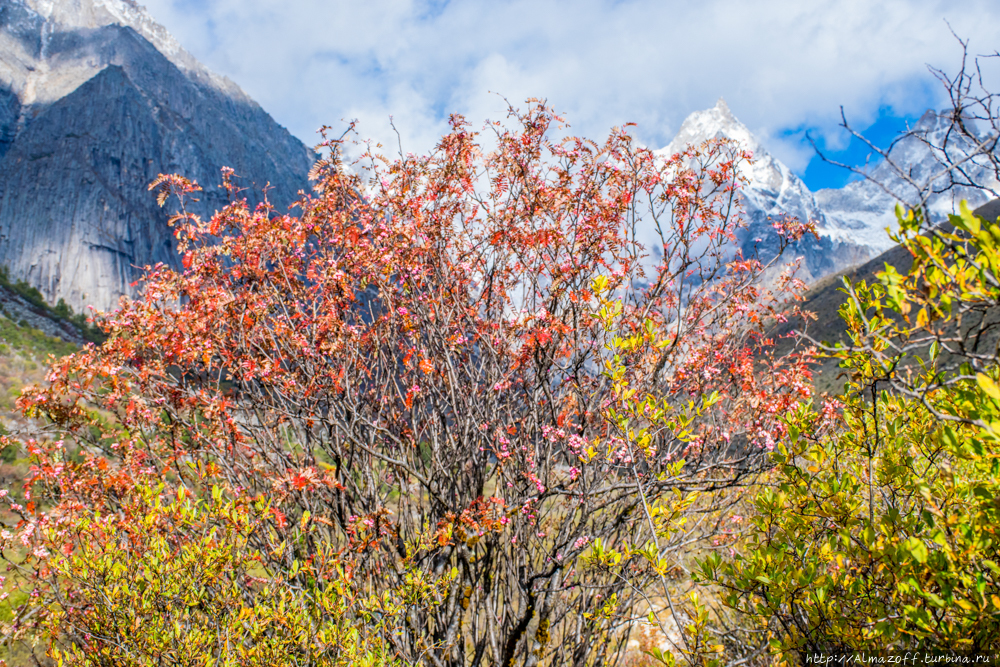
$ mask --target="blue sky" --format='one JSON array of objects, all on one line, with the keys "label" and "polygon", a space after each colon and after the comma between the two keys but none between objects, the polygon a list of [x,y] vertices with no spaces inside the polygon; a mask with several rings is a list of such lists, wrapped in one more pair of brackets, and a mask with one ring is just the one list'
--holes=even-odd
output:
[{"label": "blue sky", "polygon": [[613,126],[635,121],[637,138],[654,148],[667,144],[688,113],[712,106],[720,96],[770,151],[805,179],[811,189],[843,185],[848,174],[820,162],[805,136],[810,135],[836,159],[862,164],[868,154],[837,128],[842,105],[851,123],[882,144],[928,108],[944,106],[943,91],[927,71],[927,64],[955,72],[962,51],[948,29],[969,40],[972,53],[989,53],[999,48],[1000,4],[994,0],[686,0],[354,0],[141,0],[183,45],[210,68],[235,80],[283,125],[308,144],[315,144],[320,125],[342,127],[341,120],[358,119],[360,134],[395,148],[394,124],[408,153],[429,150],[444,130],[448,113],[459,112],[474,122],[502,118],[505,108],[501,95],[516,103],[531,97],[544,98],[567,117],[575,133],[599,139]]},{"label": "blue sky", "polygon": [[[804,126],[795,128],[786,128],[782,133],[783,137],[813,149],[813,154],[804,167],[796,170],[798,174],[813,191],[822,188],[837,188],[861,177],[839,165],[853,165],[857,167],[874,166],[878,157],[864,141],[849,135],[845,146],[843,136],[846,132],[841,133],[834,141],[827,141],[822,133],[813,128]],[[876,120],[866,127],[862,125],[854,128],[875,145],[882,149],[888,148],[894,139],[917,123],[920,116],[900,113],[891,107],[883,106],[878,109]],[[815,140],[815,146],[808,138]],[[929,99],[928,104],[934,103]]]}]

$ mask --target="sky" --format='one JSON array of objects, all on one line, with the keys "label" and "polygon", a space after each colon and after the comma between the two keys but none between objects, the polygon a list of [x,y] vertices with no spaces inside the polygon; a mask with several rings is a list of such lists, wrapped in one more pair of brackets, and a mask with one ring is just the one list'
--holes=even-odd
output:
[{"label": "sky", "polygon": [[656,149],[668,143],[689,113],[713,106],[719,96],[770,151],[804,179],[810,189],[843,185],[850,173],[821,162],[808,138],[838,160],[863,164],[868,152],[838,127],[842,106],[850,124],[883,145],[930,107],[946,107],[945,91],[928,70],[928,64],[952,74],[960,70],[962,49],[952,32],[969,42],[970,54],[990,54],[999,49],[1000,3],[995,0],[682,0],[140,0],[182,45],[209,68],[234,80],[280,123],[309,146],[318,143],[320,125],[343,129],[346,121],[357,120],[359,136],[381,142],[392,152],[427,152],[445,131],[450,113],[461,113],[475,124],[504,118],[508,100],[522,107],[527,98],[542,98],[566,117],[575,134],[601,140],[612,127],[633,121],[637,140]]}]

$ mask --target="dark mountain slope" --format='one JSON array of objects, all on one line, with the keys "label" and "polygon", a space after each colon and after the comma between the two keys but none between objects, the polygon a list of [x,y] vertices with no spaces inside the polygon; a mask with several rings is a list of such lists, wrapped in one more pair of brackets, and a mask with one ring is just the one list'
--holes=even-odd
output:
[{"label": "dark mountain slope", "polygon": [[124,0],[63,0],[53,3],[0,0],[0,265],[9,266],[12,278],[28,280],[53,304],[61,298],[78,310],[87,305],[111,309],[150,263],[178,264],[172,233],[166,223],[170,211],[158,208],[146,186],[160,173],[178,173],[198,181],[205,188],[193,210],[207,216],[225,203],[225,193],[217,187],[221,166],[233,167],[250,200],[259,201],[264,187],[271,184],[270,199],[280,207],[287,206],[308,183],[307,176],[314,155],[233,84],[211,74],[190,57],[135,4]]},{"label": "dark mountain slope", "polygon": [[[893,266],[901,273],[906,274],[912,266],[912,256],[906,248],[897,245],[872,260],[839,273],[828,276],[812,286],[806,294],[801,306],[803,310],[813,313],[816,319],[807,323],[805,331],[812,339],[830,344],[847,341],[846,328],[837,311],[848,297],[843,291],[843,277],[847,276],[854,283],[864,280],[868,284],[878,283],[877,273],[884,271],[886,265]],[[822,359],[814,374],[815,387],[821,392],[834,392],[842,389],[843,381],[837,359]],[[975,209],[974,213],[982,218],[995,221],[1000,217],[1000,200],[994,200]],[[778,327],[776,333],[780,336],[787,336],[792,330],[802,330],[804,324],[800,321],[790,321]],[[789,338],[778,343],[778,354],[792,346]]]}]

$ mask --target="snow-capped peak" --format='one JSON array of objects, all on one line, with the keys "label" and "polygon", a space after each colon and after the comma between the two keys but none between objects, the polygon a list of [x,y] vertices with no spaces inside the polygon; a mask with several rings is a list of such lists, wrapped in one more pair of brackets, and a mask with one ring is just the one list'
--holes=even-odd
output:
[{"label": "snow-capped peak", "polygon": [[134,0],[0,0],[0,9],[5,5],[19,7],[23,20],[43,22],[41,59],[46,59],[46,38],[60,31],[100,28],[113,25],[131,28],[153,46],[176,66],[199,79],[232,96],[246,98],[245,94],[229,79],[212,73],[185,50],[173,36],[147,12],[145,8]]},{"label": "snow-capped peak", "polygon": [[745,126],[734,116],[723,98],[720,97],[715,106],[709,109],[692,113],[685,120],[676,136],[660,153],[671,154],[684,150],[689,145],[698,145],[713,138],[724,137],[737,141],[740,145],[756,154],[761,149],[761,145]]},{"label": "snow-capped peak", "polygon": [[[742,190],[744,212],[748,221],[748,226],[741,243],[745,254],[759,252],[765,254],[778,248],[772,223],[786,216],[814,222],[821,237],[817,242],[803,241],[794,249],[805,261],[804,279],[816,279],[825,274],[866,259],[876,250],[870,238],[856,239],[852,230],[845,230],[834,220],[830,220],[806,186],[787,166],[771,155],[743,123],[736,118],[721,97],[712,108],[690,114],[685,120],[675,138],[656,154],[666,157],[714,138],[728,138],[753,154],[752,162],[741,166],[747,181]],[[879,229],[877,234],[888,242],[888,235]]]},{"label": "snow-capped peak", "polygon": [[159,24],[148,14],[144,7],[132,0],[8,0],[8,2],[27,8],[49,23],[57,25],[65,29],[96,28],[114,24],[131,27],[153,44],[163,53],[169,57],[184,51],[179,43]]},{"label": "snow-capped peak", "polygon": [[[734,141],[753,155],[753,162],[740,166],[749,181],[747,191],[769,215],[787,214],[817,222],[823,227],[823,220],[806,187],[794,173],[769,153],[744,124],[735,117],[724,100],[720,98],[712,108],[690,114],[683,123],[678,133],[671,143],[656,153],[666,156],[679,152],[690,146],[697,146],[706,141],[717,138],[726,138]],[[790,205],[793,210],[786,210]]]},{"label": "snow-capped peak", "polygon": [[[879,254],[894,245],[887,231],[894,227],[896,197],[915,205],[919,187],[925,187],[931,179],[939,191],[926,202],[933,216],[941,217],[957,209],[959,200],[966,199],[973,208],[991,198],[991,193],[978,188],[963,187],[945,188],[940,176],[948,161],[958,161],[964,158],[972,144],[961,138],[949,137],[948,160],[935,146],[941,147],[952,125],[951,115],[926,112],[910,133],[894,145],[888,157],[907,173],[904,178],[883,161],[874,167],[872,177],[877,183],[867,180],[855,181],[840,189],[825,189],[813,194],[798,177],[771,155],[746,127],[733,114],[721,97],[714,107],[688,115],[675,138],[657,154],[671,155],[714,138],[729,138],[753,153],[753,163],[742,166],[748,181],[742,192],[745,212],[749,221],[748,232],[743,244],[745,252],[767,246],[771,221],[785,215],[815,222],[821,238],[814,249],[801,244],[795,249],[806,261],[813,278]],[[975,182],[993,187],[992,197],[1000,191],[989,165],[966,162],[965,170],[974,173]]]}]

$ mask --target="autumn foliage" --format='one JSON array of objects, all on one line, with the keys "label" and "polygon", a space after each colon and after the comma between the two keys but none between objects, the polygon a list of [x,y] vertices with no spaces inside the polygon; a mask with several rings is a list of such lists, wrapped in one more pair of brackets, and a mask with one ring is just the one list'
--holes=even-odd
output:
[{"label": "autumn foliage", "polygon": [[[147,563],[151,552],[216,554],[222,569],[200,571],[189,557],[190,575],[222,578],[191,607],[163,602],[178,594],[177,581],[160,582],[168,640],[128,648],[134,664],[153,664],[193,633],[243,622],[203,611],[223,599],[252,608],[277,585],[289,591],[287,619],[266,607],[257,635],[235,633],[182,664],[219,664],[265,640],[288,647],[304,635],[280,623],[332,628],[351,641],[297,645],[265,664],[333,664],[350,658],[438,665],[607,664],[620,657],[639,615],[651,615],[678,651],[695,650],[680,628],[692,617],[676,583],[685,548],[718,532],[711,511],[730,501],[717,490],[739,487],[768,465],[768,454],[787,433],[783,415],[809,393],[806,356],[771,357],[767,328],[800,286],[787,274],[774,275],[760,259],[734,253],[741,165],[751,156],[719,140],[659,160],[621,128],[600,144],[564,135],[560,119],[540,103],[476,132],[459,116],[431,155],[390,160],[370,151],[354,166],[342,163],[342,140],[330,140],[313,172],[314,187],[289,214],[248,204],[225,173],[232,203],[206,221],[183,210],[200,187],[176,175],[154,183],[161,200],[179,202],[174,223],[184,267],[151,266],[139,297],[100,321],[108,340],[55,362],[47,384],[24,393],[22,408],[48,425],[25,443],[35,457],[20,525],[4,539],[27,555],[17,568],[48,606],[17,623],[16,632],[49,630],[55,649],[88,664],[120,664],[121,632],[100,600],[111,573],[82,566],[110,554],[124,563]],[[124,577],[118,593],[134,594],[140,582]],[[239,535],[240,553],[224,550],[227,535]],[[354,591],[335,605],[324,591]]]},{"label": "autumn foliage", "polygon": [[841,309],[850,340],[828,352],[840,359],[848,379],[842,396],[821,406],[802,405],[788,417],[789,435],[773,452],[774,467],[755,489],[747,534],[730,554],[715,553],[701,563],[701,579],[719,585],[729,605],[740,610],[776,655],[813,652],[889,650],[988,654],[1000,648],[1000,408],[998,326],[1000,247],[997,222],[974,216],[962,201],[959,215],[950,215],[948,228],[928,225],[922,211],[899,211],[898,239],[913,255],[913,267],[904,275],[889,265],[874,284],[844,282],[845,302]]}]

